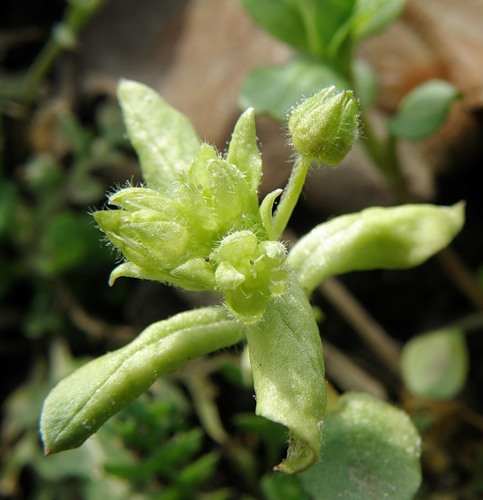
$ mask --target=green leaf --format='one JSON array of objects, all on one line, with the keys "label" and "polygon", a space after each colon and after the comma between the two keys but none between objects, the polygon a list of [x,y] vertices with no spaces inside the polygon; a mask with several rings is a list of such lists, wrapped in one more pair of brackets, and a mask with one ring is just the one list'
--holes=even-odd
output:
[{"label": "green leaf", "polygon": [[192,160],[200,144],[198,137],[190,122],[186,117],[163,100],[155,91],[144,85],[133,81],[123,80],[119,83],[118,94],[129,138],[139,157],[144,179],[150,187],[161,190],[178,178],[179,171]]},{"label": "green leaf", "polygon": [[245,7],[254,20],[272,35],[299,50],[322,59],[327,55],[328,46],[341,25],[344,25],[351,15],[356,0],[326,0],[322,1],[306,0],[241,0]]},{"label": "green leaf", "polygon": [[382,269],[401,269],[413,267],[422,263],[449,244],[464,225],[464,203],[459,203],[449,207],[439,207],[427,204],[409,205],[388,208],[374,207],[366,209],[358,213],[340,216],[318,226],[298,241],[289,253],[288,262],[295,270],[303,288],[310,294],[322,281],[331,276],[359,270]]},{"label": "green leaf", "polygon": [[439,80],[431,80],[419,86],[406,95],[400,104],[397,112],[391,119],[388,124],[390,132],[399,138],[411,141],[421,140],[432,134],[444,123],[452,103],[457,99],[461,97],[461,94],[455,86],[445,81]]},{"label": "green leaf", "polygon": [[309,303],[298,284],[294,281],[286,294],[270,302],[261,320],[247,327],[246,332],[251,367],[253,374],[256,397],[256,413],[275,422],[281,423],[289,428],[290,440],[287,458],[275,469],[289,473],[299,472],[311,466],[318,458],[322,439],[321,430],[321,422],[325,413],[326,400],[325,373],[320,335]]},{"label": "green leaf", "polygon": [[265,113],[280,121],[284,121],[290,109],[298,103],[305,96],[311,96],[323,88],[333,85],[340,89],[348,88],[348,83],[341,75],[327,65],[322,63],[304,58],[296,58],[283,65],[263,66],[252,71],[246,79],[241,90],[240,99],[240,104],[243,108],[254,107],[257,113]]},{"label": "green leaf", "polygon": [[213,307],[208,307],[179,314],[169,319],[155,323],[147,328],[133,341],[125,347],[107,354],[90,362],[59,383],[51,392],[44,403],[40,424],[41,434],[46,455],[79,446],[109,418],[142,393],[163,373],[172,371],[191,359],[237,343],[243,338],[242,328],[229,317],[225,309]]},{"label": "green leaf", "polygon": [[340,398],[338,406],[334,413],[329,414],[324,421],[324,433],[325,437],[320,461],[312,468],[300,476],[305,489],[316,498],[354,500],[379,500],[387,497],[393,500],[408,500],[413,498],[421,481],[421,476],[419,460],[421,441],[415,428],[407,415],[391,405],[366,394],[347,393]]},{"label": "green leaf", "polygon": [[414,337],[405,346],[402,352],[401,366],[403,379],[408,390],[416,396],[441,400],[451,399],[461,391],[466,381],[469,368],[468,355],[468,349],[464,334],[461,330],[454,328],[446,328]]},{"label": "green leaf", "polygon": [[307,40],[304,23],[301,12],[296,3],[290,0],[241,0],[250,16],[262,27],[273,36],[300,50],[304,51],[308,50]]},{"label": "green leaf", "polygon": [[352,36],[355,40],[359,40],[365,38],[381,31],[394,22],[401,13],[405,5],[405,0],[357,0],[355,6],[354,14],[351,23],[351,32]]}]

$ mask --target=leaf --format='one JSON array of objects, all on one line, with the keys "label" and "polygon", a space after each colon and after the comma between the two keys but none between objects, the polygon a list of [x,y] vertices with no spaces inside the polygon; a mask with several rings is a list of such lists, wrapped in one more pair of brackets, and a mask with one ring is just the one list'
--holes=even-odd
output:
[{"label": "leaf", "polygon": [[428,204],[406,205],[388,208],[374,207],[366,209],[358,213],[340,216],[319,225],[298,241],[289,253],[288,262],[295,270],[302,286],[309,294],[328,277],[353,271],[376,269],[401,269],[413,267],[422,263],[449,244],[464,225],[464,203],[459,203],[449,207],[440,207]]},{"label": "leaf", "polygon": [[312,468],[300,476],[305,489],[317,498],[342,498],[346,500],[378,500],[384,498],[395,500],[408,500],[413,498],[421,481],[421,474],[419,461],[421,440],[414,426],[407,415],[391,405],[366,394],[346,393],[340,399],[336,411],[328,415],[324,421],[324,433],[325,437],[320,461]]},{"label": "leaf", "polygon": [[297,6],[297,3],[290,0],[241,0],[249,15],[262,27],[273,36],[298,49],[304,51],[308,50],[307,40],[304,23],[300,10]]},{"label": "leaf", "polygon": [[417,87],[404,97],[400,104],[396,114],[390,120],[388,124],[390,132],[399,138],[411,141],[422,140],[435,132],[444,123],[452,103],[457,99],[461,97],[459,90],[453,85],[445,81],[439,80],[431,80]]},{"label": "leaf", "polygon": [[[329,50],[336,45],[339,49],[343,47],[343,38],[347,39],[347,30],[341,35],[340,28],[345,26],[351,17],[356,0],[326,0],[322,1],[306,0],[241,0],[245,7],[252,18],[270,34],[306,54],[317,57],[321,61],[330,56],[332,61],[337,65],[338,52]],[[336,38],[336,43],[332,42]]]},{"label": "leaf", "polygon": [[383,30],[395,21],[402,12],[405,5],[405,0],[357,0],[355,5],[354,14],[351,23],[351,32],[352,36],[355,40],[359,40],[375,34]]},{"label": "leaf", "polygon": [[239,342],[243,337],[243,330],[237,323],[230,319],[225,309],[214,307],[208,307],[179,314],[169,319],[152,324],[127,346],[107,354],[88,363],[60,382],[50,393],[44,403],[40,424],[40,429],[46,455],[79,446],[109,418],[142,393],[163,373],[172,371],[191,359]]},{"label": "leaf", "polygon": [[178,178],[178,174],[181,168],[189,163],[194,156],[200,144],[197,134],[187,118],[161,98],[155,91],[144,85],[130,80],[121,80],[118,89],[118,96],[123,113],[125,123],[130,141],[138,154],[144,179],[151,188],[161,190]]},{"label": "leaf", "polygon": [[283,472],[294,473],[310,467],[318,458],[322,439],[320,426],[325,412],[326,400],[325,372],[319,332],[309,303],[298,284],[294,281],[286,294],[270,302],[267,307],[263,317],[260,321],[247,327],[246,332],[251,367],[253,374],[256,396],[256,413],[275,422],[281,423],[289,428],[290,441],[287,457],[276,469]]},{"label": "leaf", "polygon": [[403,380],[408,390],[413,394],[420,397],[441,400],[451,399],[461,391],[466,381],[469,369],[468,350],[464,334],[461,330],[454,328],[446,328],[414,337],[403,347],[401,363]]},{"label": "leaf", "polygon": [[348,88],[348,84],[342,76],[327,65],[319,62],[303,58],[296,58],[283,65],[263,66],[252,71],[246,79],[241,90],[240,103],[243,108],[254,107],[257,113],[265,113],[280,121],[284,121],[287,117],[288,111],[305,97],[311,96],[323,88],[333,85],[340,89]]}]

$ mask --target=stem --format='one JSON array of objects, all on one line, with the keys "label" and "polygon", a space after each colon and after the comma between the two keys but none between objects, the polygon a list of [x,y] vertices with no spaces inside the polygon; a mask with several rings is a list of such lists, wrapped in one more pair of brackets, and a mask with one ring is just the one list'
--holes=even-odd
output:
[{"label": "stem", "polygon": [[320,44],[319,34],[319,30],[316,23],[316,19],[314,10],[311,6],[306,3],[301,2],[300,9],[301,14],[305,27],[308,44],[309,52],[313,55],[318,57],[323,58],[323,48]]},{"label": "stem", "polygon": [[52,34],[50,38],[30,68],[25,78],[21,91],[21,96],[24,101],[31,101],[36,89],[50,69],[59,55],[67,48],[70,48],[68,43],[62,41],[59,35],[61,31],[65,32],[71,40],[75,41],[80,31],[92,16],[103,4],[106,0],[99,0],[79,4],[73,3],[69,5],[64,15],[63,21],[54,27]]},{"label": "stem", "polygon": [[381,326],[369,314],[351,294],[340,281],[335,278],[329,278],[320,285],[319,289],[326,299],[330,301],[343,315],[365,341],[385,364],[389,371],[395,375],[399,374],[399,367],[400,349],[398,345]]},{"label": "stem", "polygon": [[397,151],[397,140],[393,135],[389,135],[385,141],[377,137],[371,124],[367,118],[366,113],[362,110],[360,116],[360,120],[362,127],[363,136],[361,142],[366,152],[380,172],[384,175],[397,197],[402,201],[409,202],[411,197],[408,191],[406,181],[403,175]]},{"label": "stem", "polygon": [[299,156],[296,161],[286,187],[283,193],[279,204],[273,217],[273,233],[275,237],[274,239],[278,239],[286,227],[296,205],[300,196],[311,161],[301,156]]}]

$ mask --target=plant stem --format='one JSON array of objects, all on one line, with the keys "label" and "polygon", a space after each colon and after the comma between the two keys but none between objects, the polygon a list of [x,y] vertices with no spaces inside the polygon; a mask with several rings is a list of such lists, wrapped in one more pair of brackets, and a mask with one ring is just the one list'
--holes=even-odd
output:
[{"label": "plant stem", "polygon": [[72,2],[68,7],[66,11],[62,22],[54,26],[52,34],[50,38],[30,68],[25,78],[21,91],[21,98],[26,101],[31,101],[38,86],[52,66],[57,58],[65,49],[72,48],[75,44],[78,35],[80,31],[96,11],[104,4],[105,0],[94,0],[89,2]]},{"label": "plant stem", "polygon": [[286,187],[283,193],[279,204],[273,217],[273,232],[276,240],[279,238],[287,225],[290,218],[297,203],[305,182],[306,177],[311,161],[301,156],[299,156],[296,161]]},{"label": "plant stem", "polygon": [[329,278],[320,285],[319,290],[343,315],[384,363],[388,370],[395,375],[399,374],[399,367],[400,349],[398,345],[380,325],[368,313],[343,285],[340,281],[335,278]]}]

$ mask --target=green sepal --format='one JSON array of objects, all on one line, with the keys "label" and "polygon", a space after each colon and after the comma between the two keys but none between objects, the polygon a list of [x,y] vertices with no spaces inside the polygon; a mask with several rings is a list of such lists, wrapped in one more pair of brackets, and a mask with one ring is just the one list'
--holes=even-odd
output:
[{"label": "green sepal", "polygon": [[282,194],[283,190],[281,189],[277,189],[266,195],[261,204],[259,209],[261,221],[269,239],[273,240],[278,239],[278,235],[274,226],[273,221],[273,212],[274,204],[277,198]]},{"label": "green sepal", "polygon": [[253,108],[249,108],[240,116],[237,122],[232,135],[227,155],[227,161],[237,166],[239,170],[245,177],[250,191],[256,193],[260,184],[262,175],[262,160],[260,151],[258,147],[257,142],[255,123],[255,113]]},{"label": "green sepal", "polygon": [[310,305],[298,283],[292,279],[288,292],[268,303],[262,320],[246,327],[246,335],[256,394],[256,414],[282,424],[289,428],[290,441],[286,459],[277,466],[276,470],[289,473],[299,472],[306,469],[316,462],[319,456],[322,439],[322,421],[325,413],[326,401],[326,387],[322,345],[317,325]]},{"label": "green sepal", "polygon": [[79,446],[109,418],[142,393],[162,374],[173,371],[192,359],[234,344],[242,340],[244,336],[242,327],[230,318],[226,310],[218,307],[208,307],[179,314],[169,319],[152,324],[127,346],[107,354],[88,363],[60,382],[50,393],[44,403],[40,423],[40,429],[46,455]]},{"label": "green sepal", "polygon": [[143,84],[128,80],[121,80],[118,89],[118,98],[120,102],[129,139],[138,154],[144,179],[150,187],[160,190],[177,180],[180,170],[186,166],[193,157],[201,143],[192,125],[184,115],[169,105],[157,92]]},{"label": "green sepal", "polygon": [[[116,280],[123,277],[158,281],[164,283],[173,285],[188,291],[202,291],[207,290],[208,278],[203,269],[196,269],[196,274],[193,276],[188,276],[182,272],[178,275],[165,273],[159,270],[149,269],[145,269],[131,262],[125,262],[114,268],[109,277],[109,286],[113,286]],[[184,264],[175,269],[183,268]],[[195,261],[198,259],[190,259]]]},{"label": "green sepal", "polygon": [[372,207],[355,214],[344,215],[333,219],[316,227],[295,244],[288,256],[288,263],[294,269],[303,288],[309,294],[323,281],[333,275],[362,270],[379,269],[401,269],[413,267],[422,263],[449,244],[461,229],[464,223],[464,203],[459,203],[449,207],[440,207],[428,204],[408,205],[386,208]]},{"label": "green sepal", "polygon": [[171,271],[170,275],[177,279],[181,279],[185,281],[185,285],[181,288],[194,290],[193,286],[199,286],[199,290],[205,289],[208,290],[213,289],[215,285],[213,268],[209,262],[204,258],[199,257],[190,259],[185,262]]}]

